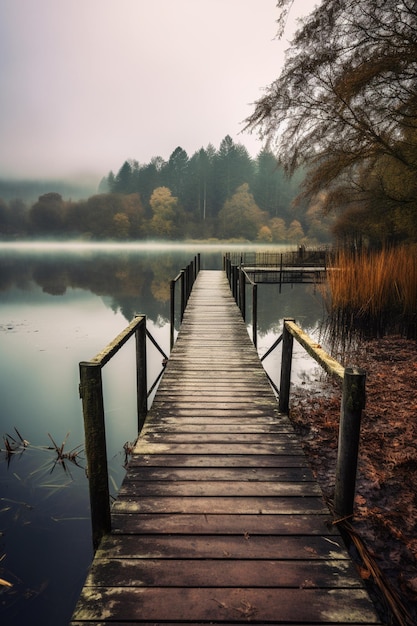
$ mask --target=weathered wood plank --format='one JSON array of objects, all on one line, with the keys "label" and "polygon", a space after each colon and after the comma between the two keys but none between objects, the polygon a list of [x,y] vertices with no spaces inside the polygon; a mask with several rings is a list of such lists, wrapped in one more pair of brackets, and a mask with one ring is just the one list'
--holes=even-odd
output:
[{"label": "weathered wood plank", "polygon": [[244,444],[251,447],[258,444],[270,444],[278,446],[282,446],[288,449],[298,448],[300,444],[294,433],[244,433],[240,432],[228,433],[229,432],[199,433],[174,432],[170,431],[153,431],[144,433],[142,441],[148,444],[158,443],[167,444],[174,444],[178,443],[185,444],[197,444],[206,442],[207,445],[220,444],[221,446],[233,444]]},{"label": "weathered wood plank", "polygon": [[193,621],[219,622],[239,620],[277,622],[277,615],[281,624],[308,621],[315,623],[335,624],[343,622],[378,623],[365,591],[358,589],[292,589],[202,588],[179,588],[95,587],[91,593],[86,595],[76,610],[73,618],[104,619],[109,616],[109,611],[120,620],[136,619],[146,621],[162,621],[173,620],[183,622]]},{"label": "weathered wood plank", "polygon": [[227,536],[217,535],[142,535],[138,536],[130,535],[115,537],[105,541],[96,553],[97,558],[174,559],[184,559],[184,566],[187,559],[235,559],[322,560],[338,559],[342,560],[350,558],[341,538],[336,535],[304,535],[277,535],[273,537],[264,535],[251,535],[243,525],[238,535]]},{"label": "weathered wood plank", "polygon": [[[111,621],[111,626],[126,626],[127,623],[131,626],[155,626],[155,620],[149,622],[128,619],[128,621]],[[107,621],[95,620],[79,621],[71,621],[71,626],[105,626],[110,623]],[[376,622],[365,622],[362,620],[359,622],[355,621],[343,622],[337,622],[337,626],[371,626]],[[225,626],[247,626],[249,620],[243,621],[237,621],[229,622],[225,621],[219,622]],[[296,623],[291,621],[291,626],[317,626],[317,622],[313,624],[314,623],[310,622]],[[201,626],[201,622],[186,621],[187,626]],[[163,622],[164,626],[178,626],[178,622]],[[271,623],[256,622],[257,626],[271,626]],[[280,625],[283,626],[289,626],[289,622],[287,625]],[[214,623],[212,620],[210,624]]]},{"label": "weathered wood plank", "polygon": [[361,588],[361,584],[355,573],[354,567],[350,560],[315,561],[311,560],[300,561],[243,559],[239,560],[228,560],[196,559],[185,568],[183,560],[149,559],[142,561],[135,559],[102,558],[97,560],[95,567],[86,580],[86,585],[92,586],[167,587],[229,587],[232,580],[235,587],[294,588]]},{"label": "weathered wood plank", "polygon": [[268,535],[271,542],[274,535],[339,535],[336,527],[330,523],[329,513],[311,515],[293,514],[281,514],[276,515],[262,514],[247,515],[243,514],[213,514],[209,513],[201,514],[159,514],[153,513],[143,514],[126,514],[112,512],[112,529],[114,533],[155,534],[208,535],[219,534],[224,536],[242,534],[242,529],[251,535]]},{"label": "weathered wood plank", "polygon": [[135,446],[123,484],[112,508],[112,533],[101,541],[73,617],[72,626],[137,624],[159,626],[218,624],[238,626],[249,623],[288,626],[368,626],[380,623],[329,513],[288,418],[278,412],[276,400],[240,314],[232,298],[223,272],[202,272],[195,285],[184,316],[183,325],[144,428]]},{"label": "weathered wood plank", "polygon": [[253,455],[287,454],[293,454],[303,456],[303,452],[301,446],[296,442],[290,442],[286,444],[253,444],[231,443],[219,445],[218,443],[211,444],[195,443],[184,444],[178,443],[154,443],[139,439],[134,449],[134,454],[194,454],[198,455],[203,454],[213,454],[234,455],[239,454],[243,455],[248,454],[249,448]]},{"label": "weathered wood plank", "polygon": [[321,491],[316,482],[286,482],[278,483],[270,481],[266,482],[236,481],[219,480],[211,481],[161,481],[141,482],[128,479],[123,484],[119,491],[119,497],[131,496],[135,498],[164,496],[187,497],[199,496],[206,497],[229,496],[233,493],[233,497],[248,496],[260,496],[264,497],[271,496],[321,496]]},{"label": "weathered wood plank", "polygon": [[167,496],[161,497],[141,496],[137,501],[129,498],[119,497],[112,507],[114,512],[132,513],[136,512],[197,513],[213,513],[221,514],[233,511],[237,514],[277,514],[281,513],[290,514],[307,514],[326,513],[328,510],[321,497],[302,496],[258,497],[228,497],[224,496],[208,497],[191,496],[186,498],[182,497]]},{"label": "weathered wood plank", "polygon": [[[183,434],[187,433],[206,434],[242,434],[242,421],[239,423],[220,423],[214,424],[205,422],[204,424],[200,422],[196,424],[193,420],[189,421],[176,419],[172,421],[160,421],[157,423],[149,423],[142,431],[143,437],[156,434],[164,433]],[[291,438],[296,438],[294,431],[287,425],[280,425],[275,422],[265,423],[259,423],[258,419],[254,425],[245,425],[244,431],[246,435],[250,434],[275,435],[281,433],[287,433]]]},{"label": "weathered wood plank", "polygon": [[232,467],[243,468],[272,467],[276,468],[289,467],[307,467],[305,456],[303,455],[276,454],[264,455],[260,458],[255,455],[223,455],[218,452],[212,455],[202,454],[164,454],[160,455],[156,454],[148,454],[134,455],[129,463],[129,467],[142,466],[149,467],[154,466],[177,467],[223,467],[228,468]]},{"label": "weathered wood plank", "polygon": [[218,481],[244,481],[256,484],[260,482],[295,482],[297,483],[315,481],[313,474],[308,468],[300,467],[268,468],[264,467],[246,468],[227,468],[223,467],[217,468],[210,467],[206,468],[192,467],[188,468],[182,467],[164,467],[134,466],[130,465],[127,472],[125,481],[142,481],[148,483],[152,481],[168,481],[172,482],[189,481],[207,482]]}]

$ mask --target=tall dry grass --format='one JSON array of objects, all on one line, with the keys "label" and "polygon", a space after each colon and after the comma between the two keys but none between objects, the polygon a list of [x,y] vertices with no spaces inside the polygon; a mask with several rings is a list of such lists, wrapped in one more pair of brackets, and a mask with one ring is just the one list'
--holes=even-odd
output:
[{"label": "tall dry grass", "polygon": [[417,247],[403,246],[379,251],[361,251],[355,252],[344,250],[337,251],[328,265],[327,281],[323,286],[323,293],[333,330],[337,332],[357,332],[362,335],[374,337],[396,332],[409,337],[415,337],[417,333]]}]

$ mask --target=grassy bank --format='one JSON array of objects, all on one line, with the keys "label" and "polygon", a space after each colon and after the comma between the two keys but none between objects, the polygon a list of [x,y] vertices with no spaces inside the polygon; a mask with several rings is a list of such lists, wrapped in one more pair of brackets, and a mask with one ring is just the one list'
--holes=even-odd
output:
[{"label": "grassy bank", "polygon": [[323,286],[323,293],[329,315],[331,330],[338,334],[357,333],[362,336],[373,337],[381,337],[388,333],[398,333],[407,337],[417,338],[417,247],[404,246],[378,251],[356,251],[340,250],[334,254],[328,266],[327,281]]}]

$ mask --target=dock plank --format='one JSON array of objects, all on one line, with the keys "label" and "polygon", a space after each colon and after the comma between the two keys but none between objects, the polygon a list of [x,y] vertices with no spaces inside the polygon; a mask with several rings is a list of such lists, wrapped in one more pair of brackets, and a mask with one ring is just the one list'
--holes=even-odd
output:
[{"label": "dock plank", "polygon": [[351,626],[381,624],[333,521],[287,416],[280,414],[271,387],[230,292],[224,272],[200,272],[188,304],[181,329],[144,427],[138,439],[121,488],[112,510],[112,531],[99,546],[72,618],[72,626],[187,624],[276,624],[298,626],[328,625]]}]

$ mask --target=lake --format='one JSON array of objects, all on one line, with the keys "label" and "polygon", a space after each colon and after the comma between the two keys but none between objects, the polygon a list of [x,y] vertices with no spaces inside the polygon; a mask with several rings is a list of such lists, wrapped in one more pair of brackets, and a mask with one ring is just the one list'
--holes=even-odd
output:
[{"label": "lake", "polygon": [[[92,558],[88,487],[83,450],[84,435],[81,403],[78,390],[79,378],[78,363],[93,357],[123,330],[137,313],[147,315],[147,327],[165,352],[169,353],[170,280],[200,251],[202,269],[222,269],[222,254],[234,246],[211,246],[131,244],[38,243],[34,244],[0,244],[0,580],[0,620],[2,624],[56,626],[65,626],[69,621]],[[114,497],[124,475],[124,443],[134,441],[136,434],[135,347],[132,339],[103,370],[110,488]],[[281,332],[283,317],[293,317],[310,334],[317,336],[324,315],[322,299],[312,285],[284,285],[280,294],[277,285],[258,287],[258,353],[263,355]],[[317,366],[295,344],[293,382],[300,385],[317,376]],[[150,343],[148,349],[148,385],[152,384],[161,369],[162,356]],[[279,348],[263,362],[272,380],[279,381],[280,353]],[[60,461],[55,449],[63,444],[65,452],[73,452],[73,460]],[[248,331],[252,337],[250,314],[248,310]]]}]

